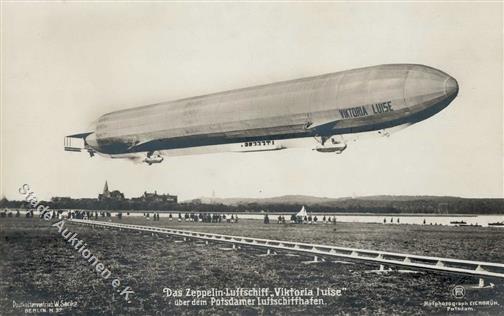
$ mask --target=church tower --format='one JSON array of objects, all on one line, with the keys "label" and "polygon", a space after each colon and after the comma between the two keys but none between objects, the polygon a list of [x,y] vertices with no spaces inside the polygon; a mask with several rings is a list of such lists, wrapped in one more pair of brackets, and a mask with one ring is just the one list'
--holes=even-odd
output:
[{"label": "church tower", "polygon": [[108,184],[106,180],[104,187],[102,195],[103,198],[110,198],[110,193],[108,188]]}]

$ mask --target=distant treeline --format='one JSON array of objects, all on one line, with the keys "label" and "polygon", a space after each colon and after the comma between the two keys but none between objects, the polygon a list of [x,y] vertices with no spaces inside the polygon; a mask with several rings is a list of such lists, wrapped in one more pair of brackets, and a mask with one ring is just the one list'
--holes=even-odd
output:
[{"label": "distant treeline", "polygon": [[[334,201],[324,204],[304,204],[310,212],[340,212],[363,213],[421,213],[444,214],[504,214],[504,199],[482,199],[447,197],[433,197],[395,201],[389,197],[385,199],[379,199],[357,198]],[[62,202],[41,201],[42,205],[55,209],[113,210],[144,210],[194,212],[298,212],[303,205],[295,203],[249,203],[237,205],[213,204],[198,203],[196,202],[176,204],[172,203],[133,201],[129,200],[123,201],[99,201],[95,199],[73,199]],[[3,198],[0,202],[0,207],[19,208],[30,208],[29,202],[23,201],[9,201]]]},{"label": "distant treeline", "polygon": [[[337,202],[336,205],[325,205],[315,204],[306,206],[310,212],[334,212],[342,213],[346,212],[355,213],[408,213],[412,214],[417,213],[448,214],[504,214],[504,199],[467,199],[455,200],[448,202],[441,202],[431,200],[393,201],[351,199]],[[296,212],[300,210],[303,205],[299,204],[292,204],[288,205],[282,204],[264,204],[262,205],[252,204],[237,206],[238,210],[267,210],[271,212]]]},{"label": "distant treeline", "polygon": [[[176,209],[177,204],[158,201],[151,201],[147,202],[145,201],[123,200],[122,201],[114,200],[100,201],[96,199],[66,199],[63,201],[40,201],[41,205],[47,206],[52,209],[71,209],[94,210],[172,210]],[[25,201],[9,201],[6,199],[0,200],[0,207],[19,208],[30,208],[30,204]]]}]

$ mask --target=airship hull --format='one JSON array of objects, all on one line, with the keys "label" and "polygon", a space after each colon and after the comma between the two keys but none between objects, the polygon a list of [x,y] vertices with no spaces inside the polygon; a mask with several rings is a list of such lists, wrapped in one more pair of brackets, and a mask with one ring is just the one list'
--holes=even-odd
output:
[{"label": "airship hull", "polygon": [[[396,64],[376,66],[247,88],[129,109],[106,114],[99,118],[94,129],[85,139],[87,145],[99,153],[117,157],[143,152],[184,153],[223,151],[236,151],[236,145],[241,146],[250,142],[284,141],[288,140],[369,132],[413,124],[436,114],[448,105],[458,94],[458,84],[454,79],[442,71],[422,65]],[[265,150],[278,150],[283,148],[270,148]],[[242,152],[256,151],[248,148]]]}]

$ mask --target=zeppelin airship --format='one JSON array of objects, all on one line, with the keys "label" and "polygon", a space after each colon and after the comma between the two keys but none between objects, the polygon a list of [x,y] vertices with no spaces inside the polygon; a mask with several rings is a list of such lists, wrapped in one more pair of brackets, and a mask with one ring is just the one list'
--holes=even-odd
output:
[{"label": "zeppelin airship", "polygon": [[[98,154],[113,158],[134,158],[149,164],[163,162],[163,156],[230,151],[243,153],[263,151],[274,151],[297,147],[307,147],[321,153],[340,153],[347,148],[348,143],[359,135],[372,134],[387,136],[394,131],[429,118],[448,106],[458,94],[458,83],[454,78],[442,71],[425,65],[409,64],[386,64],[239,89],[127,109],[104,114],[86,132],[65,136],[65,150],[70,151],[86,151],[92,156]],[[81,147],[74,147],[71,142],[81,138]]]}]

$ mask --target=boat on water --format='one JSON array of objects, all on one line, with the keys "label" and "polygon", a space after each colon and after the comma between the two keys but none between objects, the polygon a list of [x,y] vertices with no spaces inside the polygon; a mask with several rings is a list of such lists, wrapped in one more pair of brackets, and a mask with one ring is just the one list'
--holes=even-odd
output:
[{"label": "boat on water", "polygon": [[459,225],[465,225],[468,223],[464,221],[450,221],[450,224]]},{"label": "boat on water", "polygon": [[489,223],[488,222],[488,226],[504,226],[504,221],[501,222]]}]

